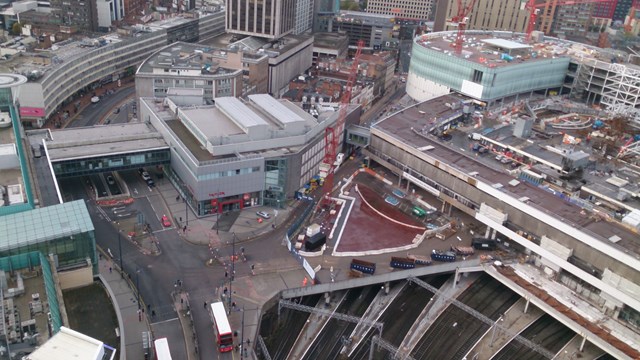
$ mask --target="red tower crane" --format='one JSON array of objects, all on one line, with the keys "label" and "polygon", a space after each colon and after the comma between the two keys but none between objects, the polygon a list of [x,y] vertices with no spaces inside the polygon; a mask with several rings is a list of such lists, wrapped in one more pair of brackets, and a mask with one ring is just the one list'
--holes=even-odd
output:
[{"label": "red tower crane", "polygon": [[558,6],[573,5],[608,2],[611,2],[611,0],[554,0],[538,3],[534,0],[528,0],[525,6],[529,11],[530,15],[526,33],[526,37],[527,43],[531,38],[531,34],[534,29],[538,15],[539,8],[550,6]]},{"label": "red tower crane", "polygon": [[457,14],[450,19],[450,22],[457,23],[458,25],[458,30],[455,42],[454,42],[453,46],[455,50],[456,54],[460,54],[462,50],[464,32],[466,28],[468,17],[475,3],[475,0],[469,0],[469,2],[464,5],[463,0],[457,0]]},{"label": "red tower crane", "polygon": [[324,182],[324,187],[327,191],[327,200],[333,188],[333,182],[337,152],[341,136],[343,133],[347,113],[347,109],[351,99],[352,89],[356,81],[359,60],[364,46],[364,40],[359,40],[357,44],[357,49],[350,70],[345,90],[342,94],[340,101],[338,119],[334,125],[325,129],[325,154],[323,162],[330,167]]}]

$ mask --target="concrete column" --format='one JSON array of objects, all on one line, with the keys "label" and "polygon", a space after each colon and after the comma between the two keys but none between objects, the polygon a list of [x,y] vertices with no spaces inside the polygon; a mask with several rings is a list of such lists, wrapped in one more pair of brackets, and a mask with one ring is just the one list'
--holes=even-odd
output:
[{"label": "concrete column", "polygon": [[390,283],[388,282],[387,281],[384,285],[384,289],[385,295],[388,295],[390,290]]},{"label": "concrete column", "polygon": [[523,313],[527,314],[526,313],[528,312],[528,308],[530,303],[530,299],[528,298],[526,298],[526,301]]},{"label": "concrete column", "polygon": [[485,232],[485,236],[483,237],[488,238],[489,238],[490,233],[492,229],[488,226],[487,227]]},{"label": "concrete column", "polygon": [[455,275],[454,273],[454,278],[453,287],[455,288],[459,281],[460,275],[459,268],[456,268]]},{"label": "concrete column", "polygon": [[587,338],[586,336],[583,336],[583,338],[580,345],[579,350],[581,352],[583,352],[584,346],[586,342]]},{"label": "concrete column", "polygon": [[491,234],[491,239],[495,240],[497,234],[497,230],[493,229],[492,236]]},{"label": "concrete column", "polygon": [[325,301],[325,306],[329,307],[330,306],[331,296],[329,292],[325,292],[327,293],[324,293]]}]

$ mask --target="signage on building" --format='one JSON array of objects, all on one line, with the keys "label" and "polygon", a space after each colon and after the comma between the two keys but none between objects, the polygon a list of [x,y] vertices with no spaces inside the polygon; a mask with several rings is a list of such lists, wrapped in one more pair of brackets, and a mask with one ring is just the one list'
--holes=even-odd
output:
[{"label": "signage on building", "polygon": [[28,107],[20,107],[20,114],[21,116],[30,117],[44,117],[45,113],[44,108]]}]

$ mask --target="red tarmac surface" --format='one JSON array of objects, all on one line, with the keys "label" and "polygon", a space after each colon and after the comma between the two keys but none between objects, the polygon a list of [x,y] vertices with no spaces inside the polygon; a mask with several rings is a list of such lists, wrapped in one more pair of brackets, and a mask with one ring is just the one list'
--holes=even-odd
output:
[{"label": "red tarmac surface", "polygon": [[[381,216],[364,203],[352,184],[348,194],[356,199],[339,243],[336,249],[339,252],[352,252],[381,250],[389,248],[395,248],[411,244],[416,235],[421,234],[425,231],[398,224]],[[422,224],[393,206],[385,202],[383,196],[389,192],[383,183],[377,181],[369,174],[361,173],[354,180],[354,186],[357,182],[358,189],[367,202],[378,211],[395,220],[405,224],[422,227]],[[369,186],[378,188],[374,190]]]}]

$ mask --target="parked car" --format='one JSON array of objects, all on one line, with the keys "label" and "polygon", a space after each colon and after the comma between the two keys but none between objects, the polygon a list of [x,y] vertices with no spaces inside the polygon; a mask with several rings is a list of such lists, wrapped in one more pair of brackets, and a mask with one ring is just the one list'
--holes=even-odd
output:
[{"label": "parked car", "polygon": [[151,181],[151,177],[148,172],[144,171],[141,174],[142,179],[148,182],[150,179]]},{"label": "parked car", "polygon": [[155,182],[150,178],[146,180],[146,182],[149,187],[153,187],[155,186]]},{"label": "parked car", "polygon": [[114,176],[108,175],[106,178],[107,183],[110,185],[114,185],[115,183],[115,179],[112,177]]},{"label": "parked car", "polygon": [[167,216],[165,215],[163,215],[161,219],[162,225],[165,227],[171,227],[171,222]]},{"label": "parked car", "polygon": [[256,216],[257,215],[262,218],[266,219],[270,219],[270,214],[266,212],[262,211],[258,211],[257,213],[256,211]]},{"label": "parked car", "polygon": [[96,96],[93,96],[91,99],[91,103],[95,104],[99,102],[100,101],[100,97]]}]

